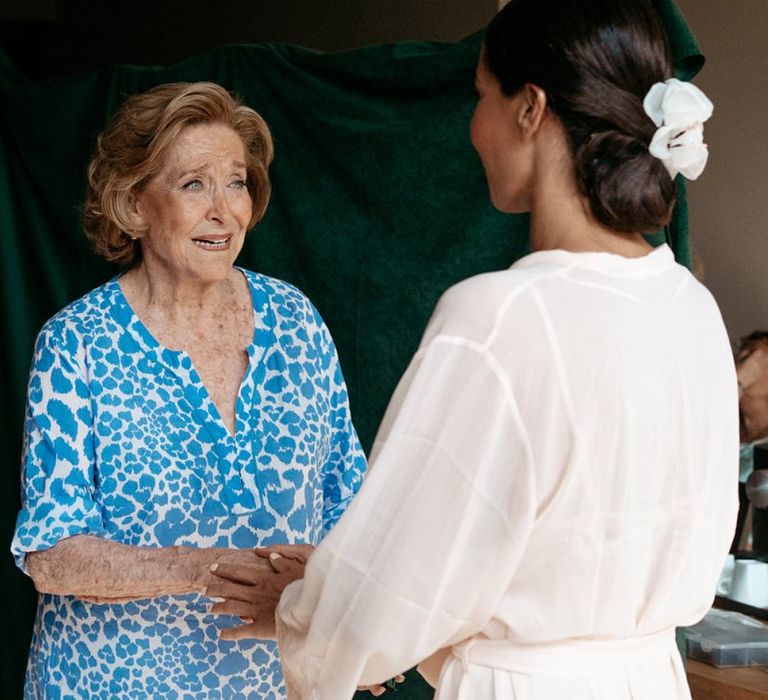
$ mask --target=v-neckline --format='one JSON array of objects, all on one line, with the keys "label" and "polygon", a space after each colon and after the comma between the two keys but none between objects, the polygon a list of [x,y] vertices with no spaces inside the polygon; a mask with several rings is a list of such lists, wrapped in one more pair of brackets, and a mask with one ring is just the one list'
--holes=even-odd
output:
[{"label": "v-neckline", "polygon": [[[248,359],[248,365],[240,381],[235,398],[234,423],[234,433],[229,430],[208,388],[203,381],[188,352],[184,350],[173,350],[166,347],[158,341],[129,302],[120,283],[120,275],[113,278],[120,300],[131,316],[145,349],[152,352],[158,361],[171,369],[178,378],[180,368],[186,370],[190,379],[202,393],[204,401],[213,410],[213,416],[226,439],[232,443],[237,443],[244,426],[241,417],[242,393],[253,371],[254,365],[265,355],[265,350],[258,341],[259,335],[264,329],[259,327],[257,309],[258,303],[256,290],[248,274],[242,268],[234,267],[243,276],[248,288],[251,305],[253,331],[250,342],[245,349]],[[268,297],[265,292],[264,306],[265,311],[261,319],[265,321],[268,329],[273,331],[273,320]],[[260,354],[257,349],[263,350]]]}]

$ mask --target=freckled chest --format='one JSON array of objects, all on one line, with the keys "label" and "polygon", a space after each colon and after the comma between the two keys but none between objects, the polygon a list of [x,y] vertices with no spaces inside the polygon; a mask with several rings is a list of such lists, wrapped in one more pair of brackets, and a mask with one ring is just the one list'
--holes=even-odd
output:
[{"label": "freckled chest", "polygon": [[240,385],[248,365],[248,357],[245,349],[249,343],[253,334],[252,319],[250,315],[238,314],[236,318],[217,319],[201,332],[194,334],[186,347],[195,367],[230,433],[235,434],[235,407]]},{"label": "freckled chest", "polygon": [[248,357],[246,349],[251,343],[253,335],[253,312],[248,288],[240,287],[232,290],[223,304],[215,309],[203,309],[181,322],[160,324],[149,322],[150,329],[161,344],[170,348],[184,349],[191,358],[193,365],[216,407],[225,425],[232,435],[235,431],[235,408],[239,389],[248,365]]}]

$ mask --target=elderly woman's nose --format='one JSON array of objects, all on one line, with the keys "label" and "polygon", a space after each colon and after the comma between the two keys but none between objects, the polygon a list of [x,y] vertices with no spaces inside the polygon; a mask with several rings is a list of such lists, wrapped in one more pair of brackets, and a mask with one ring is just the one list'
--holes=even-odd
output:
[{"label": "elderly woman's nose", "polygon": [[209,209],[209,217],[223,219],[231,215],[232,209],[230,199],[228,195],[227,187],[215,185],[209,191],[210,208]]}]

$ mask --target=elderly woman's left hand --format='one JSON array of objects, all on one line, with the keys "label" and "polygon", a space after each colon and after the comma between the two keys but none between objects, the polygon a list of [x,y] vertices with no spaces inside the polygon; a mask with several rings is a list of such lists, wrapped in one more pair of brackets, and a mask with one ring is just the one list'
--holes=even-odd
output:
[{"label": "elderly woman's left hand", "polygon": [[276,555],[269,560],[273,569],[265,571],[264,566],[258,566],[221,562],[211,567],[211,572],[215,578],[214,582],[208,585],[205,592],[208,597],[224,599],[211,607],[211,613],[239,616],[245,624],[221,630],[220,639],[235,640],[249,638],[274,639],[276,634],[275,627],[275,611],[284,588],[293,581],[302,578],[304,574],[305,562]]}]

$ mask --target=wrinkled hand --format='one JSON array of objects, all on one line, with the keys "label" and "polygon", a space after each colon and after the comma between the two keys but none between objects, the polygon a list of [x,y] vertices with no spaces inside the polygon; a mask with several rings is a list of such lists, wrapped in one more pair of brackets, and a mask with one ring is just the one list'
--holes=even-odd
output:
[{"label": "wrinkled hand", "polygon": [[[384,694],[388,689],[386,685],[380,684],[375,685],[363,686],[358,686],[357,691],[368,691],[373,695],[378,697]],[[405,676],[401,674],[396,676],[391,680],[398,684],[404,682]]]},{"label": "wrinkled hand", "polygon": [[221,562],[210,567],[214,580],[206,589],[205,594],[210,597],[223,599],[223,602],[217,602],[210,609],[211,613],[239,616],[246,624],[221,630],[220,639],[235,640],[249,638],[274,639],[276,634],[275,627],[275,611],[284,588],[293,581],[303,577],[305,566],[303,562],[275,555],[270,559],[271,569],[264,567],[263,559],[258,559],[256,564],[245,564]]},{"label": "wrinkled hand", "polygon": [[768,436],[768,341],[759,341],[748,346],[737,358],[737,376],[739,384],[739,402],[741,422],[741,442],[752,442],[762,438]]},{"label": "wrinkled hand", "polygon": [[254,553],[258,556],[274,562],[274,560],[270,558],[273,553],[279,554],[283,558],[290,559],[301,563],[305,565],[314,550],[314,546],[309,544],[284,544],[282,545],[275,545],[263,548],[255,548]]},{"label": "wrinkled hand", "polygon": [[267,573],[272,570],[268,563],[261,557],[256,554],[253,549],[223,549],[216,552],[215,558],[207,561],[200,575],[200,590],[203,591],[209,586],[214,583],[218,583],[219,579],[213,574],[211,564],[216,564],[220,565],[225,564],[238,567],[252,568],[251,575],[256,577],[256,570]]}]

